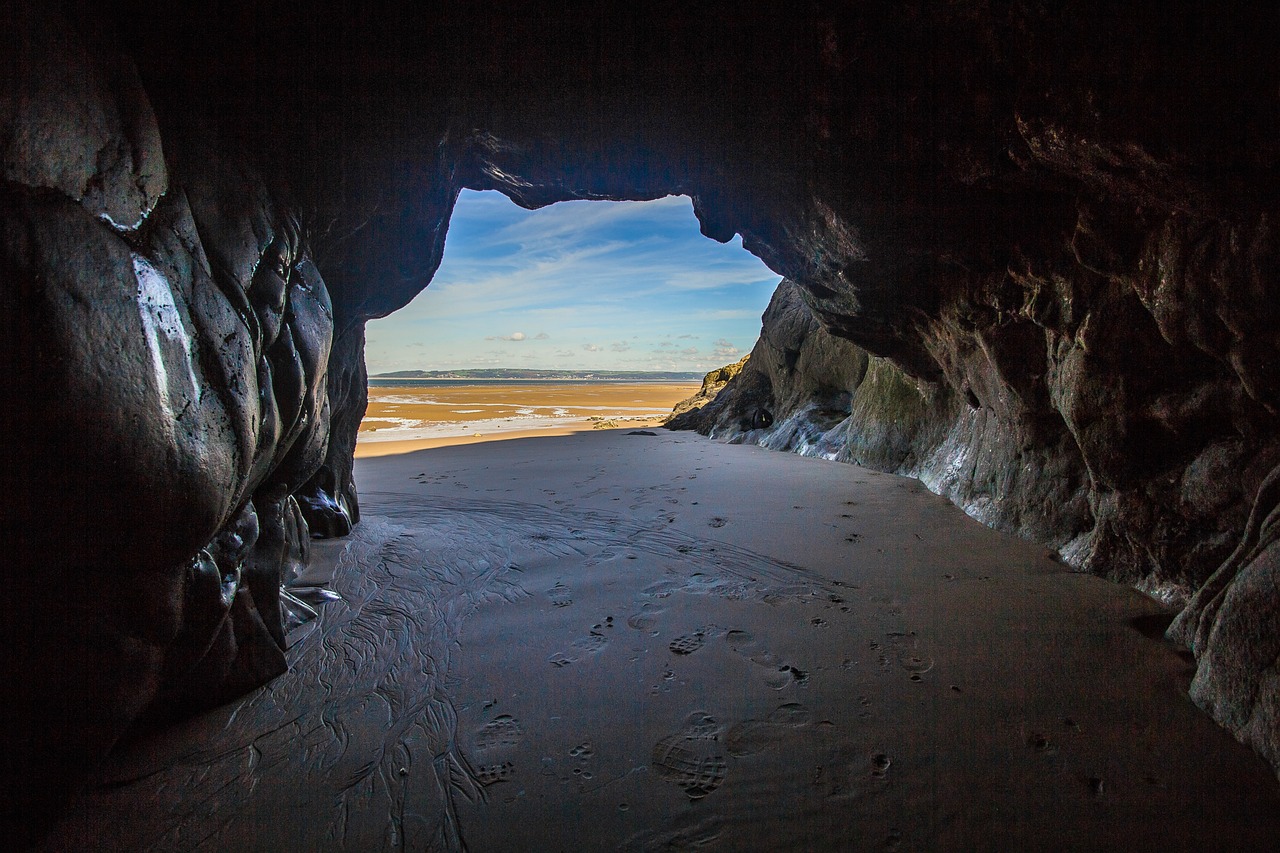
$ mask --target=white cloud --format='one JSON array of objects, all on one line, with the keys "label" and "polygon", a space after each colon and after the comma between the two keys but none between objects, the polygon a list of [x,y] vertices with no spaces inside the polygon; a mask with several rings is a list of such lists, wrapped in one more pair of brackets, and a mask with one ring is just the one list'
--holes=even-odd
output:
[{"label": "white cloud", "polygon": [[610,348],[612,351],[620,353],[629,351],[631,348],[629,343],[625,341],[620,341],[612,344]]},{"label": "white cloud", "polygon": [[[577,366],[585,353],[599,353],[589,360],[594,366],[623,369],[658,368],[690,370],[713,355],[712,341],[746,340],[759,330],[760,311],[779,278],[743,250],[737,237],[727,247],[699,236],[688,197],[671,197],[648,203],[563,202],[528,214],[498,194],[465,191],[450,228],[446,258],[430,287],[408,307],[370,325],[369,365],[372,371],[407,359],[423,369],[466,366],[480,355],[498,355],[497,361],[523,360],[527,352],[537,353],[550,366]],[[662,355],[648,355],[658,340],[669,341]],[[681,347],[707,346],[693,357]],[[508,333],[493,330],[532,328],[541,331]],[[478,344],[486,340],[495,348],[486,354]],[[535,342],[557,340],[556,350]],[[518,349],[499,345],[524,341]]]},{"label": "white cloud", "polygon": [[712,357],[721,361],[730,360],[736,361],[741,355],[741,350],[726,339],[722,338],[715,341],[715,347],[711,353]]}]

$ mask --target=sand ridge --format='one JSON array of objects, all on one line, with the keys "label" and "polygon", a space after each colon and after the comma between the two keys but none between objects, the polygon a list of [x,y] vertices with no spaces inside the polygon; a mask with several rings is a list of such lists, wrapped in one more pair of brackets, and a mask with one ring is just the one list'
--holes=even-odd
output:
[{"label": "sand ridge", "polygon": [[333,588],[344,597],[294,634],[290,673],[238,703],[123,749],[61,827],[53,849],[90,841],[97,849],[381,849],[563,850],[910,850],[1267,849],[1280,830],[1278,785],[1266,766],[1186,701],[1190,664],[1149,629],[1167,618],[1159,605],[1131,590],[1067,571],[1038,548],[987,530],[913,480],[661,430],[649,437],[614,431],[454,447],[357,463],[365,519],[349,542],[333,546]]}]

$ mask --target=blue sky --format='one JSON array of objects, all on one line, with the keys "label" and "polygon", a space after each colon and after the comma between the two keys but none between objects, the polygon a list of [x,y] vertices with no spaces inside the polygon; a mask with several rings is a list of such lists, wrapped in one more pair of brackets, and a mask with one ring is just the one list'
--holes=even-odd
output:
[{"label": "blue sky", "polygon": [[753,347],[760,329],[760,317],[780,278],[742,248],[739,237],[724,245],[701,236],[689,198],[674,196],[650,202],[561,202],[534,212],[526,211],[496,192],[463,191],[451,221],[442,264],[431,285],[403,310],[368,324],[367,362],[370,374],[403,369],[433,370],[493,367],[560,369],[707,371],[738,359]]}]

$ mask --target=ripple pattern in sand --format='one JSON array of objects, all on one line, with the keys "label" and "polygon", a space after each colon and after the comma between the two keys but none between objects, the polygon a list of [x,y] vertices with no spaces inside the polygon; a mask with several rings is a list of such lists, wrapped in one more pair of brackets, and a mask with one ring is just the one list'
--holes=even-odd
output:
[{"label": "ripple pattern in sand", "polygon": [[[368,517],[356,529],[340,558],[331,587],[343,598],[326,606],[318,621],[294,633],[290,672],[245,699],[158,736],[142,765],[110,768],[106,785],[89,790],[50,843],[120,850],[216,850],[238,845],[305,848],[462,850],[464,843],[456,812],[457,799],[484,800],[487,787],[518,777],[519,765],[501,754],[502,738],[516,736],[518,721],[498,717],[474,739],[482,754],[472,763],[458,741],[457,712],[444,680],[464,619],[481,605],[543,594],[556,608],[571,604],[572,592],[564,584],[529,591],[520,586],[520,564],[546,558],[601,558],[601,552],[641,552],[682,571],[667,570],[668,591],[762,601],[824,597],[833,592],[824,578],[718,541],[713,547],[674,530],[650,527],[604,513],[575,513],[512,502],[397,495],[382,506],[385,518]],[[711,793],[724,780],[725,760],[718,732],[711,738],[680,733],[655,748],[653,765],[695,799]],[[703,645],[708,631],[700,628],[672,642],[675,655],[690,655]],[[122,809],[137,816],[105,841],[94,827]],[[593,653],[605,643],[594,630],[569,647],[562,660]],[[281,836],[285,826],[306,836]],[[634,628],[649,621],[632,617]]]}]

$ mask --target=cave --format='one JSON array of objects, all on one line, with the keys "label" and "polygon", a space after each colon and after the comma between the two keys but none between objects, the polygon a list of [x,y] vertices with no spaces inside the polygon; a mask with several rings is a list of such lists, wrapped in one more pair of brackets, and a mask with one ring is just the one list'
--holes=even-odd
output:
[{"label": "cave", "polygon": [[644,200],[687,194],[706,237],[741,243],[782,278],[751,360],[712,402],[670,426],[914,478],[989,527],[1033,543],[1070,570],[1138,590],[1160,605],[1143,625],[1186,650],[1195,667],[1184,697],[1275,771],[1280,767],[1280,544],[1280,484],[1277,164],[1280,160],[1280,13],[1273,4],[1131,3],[1120,9],[1033,3],[807,3],[785,11],[725,4],[344,3],[177,6],[160,2],[48,3],[5,2],[0,37],[0,298],[5,360],[0,472],[8,553],[0,723],[5,837],[36,844],[120,739],[224,706],[286,673],[289,620],[308,610],[287,583],[306,574],[309,556],[384,528],[364,525],[352,450],[366,402],[364,323],[402,308],[429,283],[440,262],[451,209],[461,190],[496,190],[529,209],[575,199]]}]

